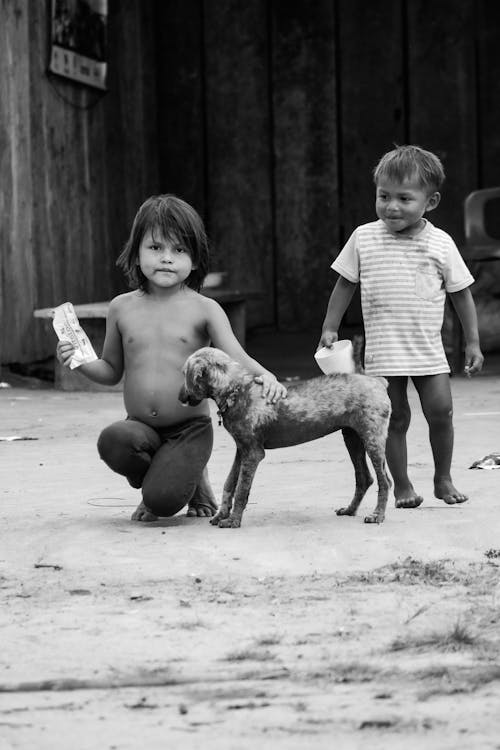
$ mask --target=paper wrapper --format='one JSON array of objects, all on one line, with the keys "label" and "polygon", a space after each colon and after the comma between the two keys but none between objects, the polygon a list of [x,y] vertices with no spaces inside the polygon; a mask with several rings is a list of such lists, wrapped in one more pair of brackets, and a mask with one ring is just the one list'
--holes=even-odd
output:
[{"label": "paper wrapper", "polygon": [[70,302],[66,302],[54,309],[53,326],[59,340],[71,342],[76,349],[70,362],[70,369],[74,369],[83,364],[97,360],[97,356],[88,337],[81,327],[75,312],[73,306]]}]

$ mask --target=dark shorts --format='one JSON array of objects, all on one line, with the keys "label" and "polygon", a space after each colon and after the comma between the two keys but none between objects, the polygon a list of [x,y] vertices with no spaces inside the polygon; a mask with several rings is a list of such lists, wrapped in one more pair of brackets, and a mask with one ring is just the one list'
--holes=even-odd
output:
[{"label": "dark shorts", "polygon": [[211,454],[213,443],[212,423],[210,417],[199,417],[171,427],[156,429],[135,419],[127,419],[113,423],[102,431],[97,444],[99,455],[112,470],[126,477],[132,487],[142,488],[143,502],[150,511],[159,516],[172,516],[184,507],[192,498]]}]

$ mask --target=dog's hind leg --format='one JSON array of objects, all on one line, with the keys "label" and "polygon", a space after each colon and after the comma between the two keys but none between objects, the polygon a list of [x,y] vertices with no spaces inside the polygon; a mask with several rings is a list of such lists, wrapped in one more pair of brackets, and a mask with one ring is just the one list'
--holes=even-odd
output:
[{"label": "dog's hind leg", "polygon": [[227,518],[219,522],[219,527],[226,528],[240,528],[242,515],[245,509],[255,473],[260,462],[265,457],[265,451],[260,447],[254,447],[241,458],[241,462],[238,479],[234,495],[234,503],[233,510]]},{"label": "dog's hind leg", "polygon": [[347,507],[341,508],[336,511],[336,515],[347,515],[354,516],[367,490],[374,481],[367,465],[365,448],[363,442],[357,432],[351,428],[342,429],[343,438],[353,464],[355,473],[355,493],[351,502]]},{"label": "dog's hind leg", "polygon": [[240,471],[241,458],[239,449],[237,448],[231,469],[224,483],[222,500],[218,512],[210,519],[210,523],[214,525],[219,525],[219,522],[228,518],[231,512],[233,499]]},{"label": "dog's hind leg", "polygon": [[365,517],[365,523],[382,523],[385,517],[385,512],[388,498],[388,494],[391,483],[386,471],[385,450],[385,436],[381,434],[375,439],[366,443],[366,449],[374,468],[377,477],[378,487],[377,505],[373,513]]}]

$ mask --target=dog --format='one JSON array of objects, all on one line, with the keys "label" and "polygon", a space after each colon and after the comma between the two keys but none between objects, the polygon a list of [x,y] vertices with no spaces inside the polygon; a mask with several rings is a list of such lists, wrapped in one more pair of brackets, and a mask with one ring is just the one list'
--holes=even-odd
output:
[{"label": "dog", "polygon": [[236,442],[236,453],[232,467],[224,485],[221,506],[210,522],[221,527],[240,527],[255,472],[267,449],[287,447],[307,442],[340,430],[354,467],[355,477],[355,494],[349,505],[336,511],[337,515],[355,515],[362,500],[373,479],[367,465],[366,454],[370,457],[378,481],[378,496],[375,511],[364,518],[366,523],[380,523],[384,520],[390,482],[385,469],[385,447],[391,408],[385,379],[356,373],[319,376],[289,386],[287,396],[272,404],[262,398],[262,388],[244,367],[217,348],[205,347],[196,351],[187,359],[183,369],[184,381],[178,399],[186,405],[196,405],[206,398],[212,398],[216,403],[224,426]]}]

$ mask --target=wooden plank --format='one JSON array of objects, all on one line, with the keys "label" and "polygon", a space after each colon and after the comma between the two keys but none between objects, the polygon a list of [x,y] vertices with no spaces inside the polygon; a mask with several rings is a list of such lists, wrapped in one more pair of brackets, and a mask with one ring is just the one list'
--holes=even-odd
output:
[{"label": "wooden plank", "polygon": [[[159,176],[156,74],[156,0],[121,0],[111,4],[109,27],[109,90],[104,100],[104,128],[99,129],[99,122],[93,123],[92,142],[97,148],[92,164],[95,172],[101,151],[105,169],[92,209],[93,216],[97,217],[100,203],[106,206],[105,219],[107,223],[104,248],[105,270],[108,292],[93,296],[98,299],[124,290],[126,284],[121,272],[116,269],[115,261],[128,237],[136,211],[148,196],[160,192]],[[95,249],[98,257],[102,257],[100,250]]]},{"label": "wooden plank", "polygon": [[204,110],[202,0],[169,0],[169,2],[158,2],[156,26],[158,112],[159,116],[158,151],[160,166],[160,181],[161,191],[176,194],[192,205],[206,220],[205,193],[205,115]]},{"label": "wooden plank", "polygon": [[[372,172],[381,155],[391,149],[394,143],[404,143],[405,137],[406,112],[404,90],[403,25],[401,0],[366,2],[362,0],[338,0],[340,80],[341,105],[339,115],[340,130],[339,145],[339,168],[341,172],[341,209],[339,217],[339,246],[330,248],[332,261],[354,229],[359,225],[376,219],[375,208],[375,191]],[[348,326],[360,326],[362,322],[359,289],[345,316],[344,323]]]},{"label": "wooden plank", "polygon": [[[30,113],[31,165],[35,199],[33,206],[34,216],[33,252],[35,271],[34,305],[26,311],[28,325],[34,307],[58,304],[69,298],[75,301],[110,297],[126,288],[125,281],[114,265],[127,236],[137,208],[148,195],[158,191],[156,136],[156,109],[153,1],[125,0],[109,17],[109,91],[105,93],[46,73],[47,54],[46,8],[44,3],[29,3]],[[39,331],[31,324],[28,341],[31,360],[51,354],[54,350],[52,337],[39,337]]]},{"label": "wooden plank", "polygon": [[478,91],[479,152],[480,164],[478,184],[470,189],[493,187],[500,185],[500,100],[498,94],[498,82],[500,78],[500,59],[499,50],[500,28],[500,4],[489,0],[479,0],[478,5],[478,69],[477,73]]},{"label": "wooden plank", "polygon": [[458,243],[463,242],[463,200],[477,182],[475,66],[474,33],[475,29],[474,0],[441,0],[433,5],[430,13],[428,0],[412,0],[408,5],[408,11],[409,131],[411,141],[438,154],[443,162],[447,176],[441,204],[428,218],[453,236]]},{"label": "wooden plank", "polygon": [[28,9],[28,0],[14,0],[2,5],[2,17],[0,25],[0,110],[2,174],[0,237],[0,362],[22,361],[30,352],[29,332],[31,311],[34,304],[34,272],[32,248],[33,218],[33,190],[31,172],[29,64],[26,52],[29,48]]},{"label": "wooden plank", "polygon": [[372,172],[381,155],[391,149],[394,143],[403,143],[405,135],[405,111],[402,13],[400,0],[377,1],[368,3],[363,0],[339,0],[339,41],[342,102],[339,115],[341,132],[340,136],[342,181],[341,241],[345,242],[356,226],[376,219],[375,208],[375,193]]},{"label": "wooden plank", "polygon": [[336,77],[334,4],[329,0],[318,0],[314,3],[303,0],[277,0],[271,4],[273,20],[272,49],[276,215],[276,253],[278,304],[278,323],[281,328],[298,330],[314,327],[320,328],[331,287],[331,278],[327,271],[333,248],[338,245],[338,200],[336,126],[337,108],[335,85]]},{"label": "wooden plank", "polygon": [[257,289],[262,296],[249,305],[249,326],[274,323],[274,268],[272,238],[271,158],[268,65],[267,4],[265,0],[248,0],[244,3],[234,0],[212,0],[205,3],[205,38],[208,182],[207,202],[208,226],[214,249],[213,268],[228,271],[228,284],[236,287]]}]

